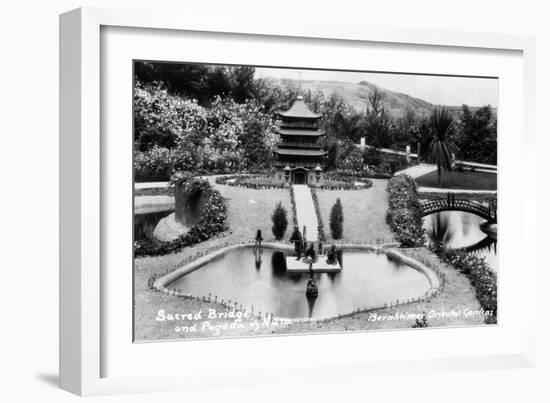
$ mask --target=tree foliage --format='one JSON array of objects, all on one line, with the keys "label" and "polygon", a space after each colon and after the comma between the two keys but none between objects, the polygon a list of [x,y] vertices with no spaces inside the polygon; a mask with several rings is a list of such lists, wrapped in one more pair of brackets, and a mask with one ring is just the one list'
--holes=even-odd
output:
[{"label": "tree foliage", "polygon": [[[363,83],[368,88],[367,109],[358,110],[346,100],[340,91],[327,92],[292,80],[257,77],[255,67],[181,63],[135,62],[136,85],[134,94],[135,166],[144,181],[149,176],[158,180],[178,170],[188,170],[197,173],[232,173],[243,169],[270,168],[272,155],[271,148],[278,140],[274,127],[277,111],[289,109],[299,94],[313,111],[322,115],[321,123],[326,134],[320,141],[327,154],[326,166],[328,170],[361,168],[365,164],[383,171],[388,165],[380,152],[380,148],[390,148],[402,151],[409,145],[415,153],[419,148],[422,159],[429,155],[439,160],[440,171],[447,166],[444,155],[450,148],[432,144],[434,137],[434,113],[428,116],[418,114],[412,105],[399,116],[392,116],[387,108],[393,107],[385,92],[368,83]],[[461,111],[451,109],[447,113],[455,118],[452,141],[461,148],[458,157],[470,161],[495,164],[497,157],[497,128],[495,115],[491,107],[473,108],[464,105]],[[354,146],[365,136],[368,147],[363,153],[357,152]]]},{"label": "tree foliage", "polygon": [[330,224],[329,224],[331,231],[333,239],[341,239],[343,235],[343,226],[344,218],[343,209],[340,198],[337,198],[336,202],[333,206],[331,210],[330,217]]},{"label": "tree foliage", "polygon": [[[266,167],[270,164],[271,149],[278,139],[271,116],[262,112],[261,107],[252,100],[239,104],[231,98],[215,97],[208,107],[201,106],[197,101],[170,94],[167,90],[148,84],[137,83],[134,99],[135,117],[135,143],[137,167],[143,168],[140,172],[150,172],[156,179],[158,171],[167,174],[180,170],[198,173],[228,173],[247,168]],[[162,165],[158,159],[161,154],[170,157]]]},{"label": "tree foliage", "polygon": [[384,107],[381,102],[382,98],[382,93],[376,88],[369,96],[369,105],[366,112],[365,119],[365,125],[366,139],[368,144],[376,148],[389,148],[392,144],[392,140],[393,120],[391,116]]},{"label": "tree foliage", "polygon": [[407,146],[412,146],[418,141],[418,118],[413,109],[407,108],[403,116],[396,119],[393,126],[392,141],[392,147],[402,150]]},{"label": "tree foliage", "polygon": [[345,114],[338,112],[335,116],[332,124],[338,138],[341,139],[348,139],[354,142],[358,143],[360,139],[365,133],[365,123],[364,118],[360,113],[355,113]]},{"label": "tree foliage", "polygon": [[273,223],[272,230],[273,234],[277,240],[281,240],[283,238],[288,226],[287,212],[285,208],[283,207],[280,201],[276,206],[273,213],[271,218]]},{"label": "tree foliage", "polygon": [[461,113],[459,117],[460,122],[459,126],[460,130],[459,139],[462,160],[475,161],[484,163],[497,164],[497,121],[491,110],[490,106],[485,106],[478,109],[474,112],[466,105],[463,105]]},{"label": "tree foliage", "polygon": [[230,97],[238,103],[243,103],[253,98],[255,85],[254,80],[255,67],[246,66],[232,66],[186,63],[169,63],[141,61],[135,63],[135,75],[138,82],[160,85],[170,93],[197,100],[200,105],[207,105],[214,100],[216,96]]},{"label": "tree foliage", "polygon": [[455,154],[458,150],[453,137],[455,133],[455,120],[450,110],[445,107],[436,107],[433,111],[430,117],[430,124],[433,136],[430,144],[429,153],[429,160],[437,165],[438,177],[438,186],[442,187],[442,170],[451,171],[451,164]]},{"label": "tree foliage", "polygon": [[422,211],[418,197],[415,181],[410,176],[402,175],[398,175],[391,178],[387,185],[388,195],[388,210],[386,216],[386,220],[395,234],[396,240],[400,243],[402,247],[417,247],[425,245],[425,232],[423,228]]}]

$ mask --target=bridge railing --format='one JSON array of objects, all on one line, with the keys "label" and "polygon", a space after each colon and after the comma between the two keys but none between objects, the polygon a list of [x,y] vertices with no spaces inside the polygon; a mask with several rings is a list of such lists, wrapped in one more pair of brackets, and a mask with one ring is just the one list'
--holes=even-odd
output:
[{"label": "bridge railing", "polygon": [[436,199],[421,201],[420,204],[424,214],[434,213],[440,211],[453,210],[457,209],[471,212],[479,215],[484,218],[492,220],[496,220],[496,210],[488,206],[475,202],[469,200],[459,199],[450,196],[445,199]]}]

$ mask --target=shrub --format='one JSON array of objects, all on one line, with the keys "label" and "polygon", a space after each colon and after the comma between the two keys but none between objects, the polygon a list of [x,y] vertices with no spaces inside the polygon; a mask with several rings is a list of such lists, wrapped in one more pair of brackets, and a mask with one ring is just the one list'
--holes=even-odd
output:
[{"label": "shrub", "polygon": [[176,187],[176,205],[181,201],[181,203],[186,206],[193,205],[202,194],[207,194],[212,191],[212,187],[207,179],[194,178],[192,174],[188,172],[178,172],[171,177],[170,183]]},{"label": "shrub", "polygon": [[405,175],[399,175],[394,177],[388,182],[389,204],[386,220],[395,234],[402,247],[417,247],[425,244],[424,230],[422,224],[422,212],[418,197],[414,180],[410,177]]},{"label": "shrub", "polygon": [[[326,238],[324,230],[324,225],[322,220],[322,216],[316,191],[314,188],[310,188],[310,189],[312,196],[316,213],[318,225],[318,233],[319,241],[321,242],[325,242]],[[296,224],[297,226],[297,222],[296,220]]]},{"label": "shrub", "polygon": [[415,328],[424,328],[428,327],[428,324],[427,319],[425,314],[424,312],[421,319],[416,318],[415,322],[412,327]]},{"label": "shrub", "polygon": [[349,166],[354,165],[352,161],[356,162],[356,158],[352,157],[352,160],[348,160],[346,163],[346,158],[350,155],[356,152],[357,148],[356,144],[350,139],[343,139],[338,145],[336,155],[335,164],[334,164],[336,168],[341,168],[345,165]]},{"label": "shrub", "polygon": [[381,170],[375,167],[371,167],[367,168],[364,168],[360,170],[351,170],[341,169],[325,172],[325,178],[328,178],[338,180],[367,180],[367,178],[384,179],[390,179],[391,175],[387,172]]},{"label": "shrub", "polygon": [[292,186],[290,186],[290,194],[292,209],[293,226],[296,227],[298,227],[297,215],[297,211],[295,197],[294,190]]},{"label": "shrub", "polygon": [[341,239],[343,234],[343,224],[344,218],[342,205],[339,197],[331,210],[330,219],[330,227],[333,239]]},{"label": "shrub", "polygon": [[363,153],[359,148],[355,147],[345,157],[340,163],[340,167],[345,170],[359,171],[362,170],[364,162]]},{"label": "shrub", "polygon": [[277,240],[281,240],[285,233],[288,226],[287,211],[283,207],[280,201],[276,206],[274,211],[272,215],[272,223],[273,221],[272,231],[274,235]]},{"label": "shrub", "polygon": [[484,258],[469,254],[463,251],[454,250],[446,248],[442,244],[432,245],[432,250],[437,254],[442,261],[454,267],[469,278],[476,291],[476,296],[482,308],[492,313],[484,319],[486,323],[496,323],[497,311],[497,280],[496,275],[486,262]]},{"label": "shrub", "polygon": [[366,164],[374,166],[379,166],[382,161],[381,152],[379,148],[373,147],[371,147],[366,150],[364,159]]},{"label": "shrub", "polygon": [[188,130],[194,131],[203,126],[204,109],[194,100],[189,100],[169,93],[165,90],[155,85],[148,84],[144,85],[137,81],[134,96],[134,118],[135,146],[137,150],[146,151],[156,146],[168,148],[172,148],[177,145],[179,137]]},{"label": "shrub", "polygon": [[[325,174],[325,179],[323,185],[319,186],[323,189],[335,190],[339,189],[350,190],[356,190],[367,189],[372,186],[372,181],[366,178],[366,171],[362,170],[358,171],[350,170],[337,170],[335,171],[330,171]],[[363,185],[357,185],[356,182],[359,182]]]},{"label": "shrub", "polygon": [[272,158],[272,147],[278,140],[271,115],[264,113],[261,106],[251,99],[239,104],[230,98],[214,97],[207,106],[199,105],[197,100],[171,93],[155,85],[137,83],[134,98],[134,112],[135,144],[136,150],[147,154],[138,156],[138,161],[146,164],[152,157],[146,153],[156,148],[170,151],[171,155],[162,166],[163,179],[169,178],[173,170],[191,171],[198,175],[235,173],[247,168],[264,168],[269,166]]},{"label": "shrub", "polygon": [[175,151],[164,147],[154,146],[149,150],[143,152],[139,151],[135,151],[134,162],[134,172],[135,180],[139,182],[154,181],[168,181],[173,173],[175,158]]},{"label": "shrub", "polygon": [[327,156],[326,167],[328,170],[333,169],[336,167],[339,150],[339,147],[338,142],[333,140],[328,143],[327,150]]},{"label": "shrub", "polygon": [[134,243],[134,254],[136,257],[141,256],[156,256],[176,252],[184,247],[191,246],[197,243],[202,242],[228,229],[225,201],[218,190],[213,189],[207,181],[209,197],[203,209],[199,222],[191,227],[189,231],[172,241],[166,242],[158,246],[150,241],[138,242]]}]

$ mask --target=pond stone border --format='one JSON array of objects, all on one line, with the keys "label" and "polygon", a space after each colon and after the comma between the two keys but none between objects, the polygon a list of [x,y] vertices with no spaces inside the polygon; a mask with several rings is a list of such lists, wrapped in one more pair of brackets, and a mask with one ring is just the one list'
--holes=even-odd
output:
[{"label": "pond stone border", "polygon": [[[321,322],[350,316],[354,314],[401,306],[426,300],[440,294],[444,288],[445,279],[437,269],[429,267],[427,261],[422,262],[395,249],[396,243],[377,244],[379,245],[359,243],[338,243],[339,249],[350,250],[363,250],[385,254],[391,259],[406,265],[420,272],[426,276],[430,284],[430,288],[422,295],[416,298],[401,301],[397,300],[374,306],[359,308],[351,312],[334,316],[310,318],[288,318],[276,317],[273,313],[259,312],[255,315],[253,306],[250,311],[235,301],[225,301],[216,297],[212,299],[211,294],[200,297],[183,293],[178,290],[167,288],[171,283],[185,275],[190,273],[234,250],[245,247],[254,247],[254,242],[241,242],[234,244],[225,244],[218,248],[213,248],[203,255],[195,256],[193,260],[157,278],[150,280],[151,288],[168,295],[217,303],[228,309],[244,312],[249,311],[253,317],[262,320],[275,320],[284,322],[289,324],[296,323]],[[294,252],[293,245],[277,242],[264,242],[261,247],[288,252]]]}]

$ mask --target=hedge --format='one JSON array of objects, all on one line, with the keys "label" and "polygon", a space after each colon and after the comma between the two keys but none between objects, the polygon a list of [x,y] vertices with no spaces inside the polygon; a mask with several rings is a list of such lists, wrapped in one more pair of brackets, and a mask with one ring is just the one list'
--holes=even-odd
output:
[{"label": "hedge", "polygon": [[[214,189],[208,184],[209,197],[203,209],[200,220],[198,223],[191,227],[189,231],[174,240],[157,245],[150,241],[140,241],[134,243],[134,257],[145,256],[157,256],[175,252],[185,247],[190,246],[205,241],[218,234],[228,229],[227,218],[227,206],[220,192]],[[200,187],[204,187],[204,183],[201,183]]]},{"label": "hedge", "polygon": [[337,198],[336,202],[333,206],[331,210],[330,217],[330,227],[333,239],[341,239],[343,234],[343,225],[344,219],[343,210],[341,202],[339,198]]},{"label": "hedge", "polygon": [[395,234],[402,247],[416,247],[425,245],[425,240],[422,217],[422,212],[418,197],[414,180],[410,177],[405,175],[399,175],[392,178],[388,183],[387,188],[389,195],[389,205],[386,217],[387,222]]},{"label": "hedge", "polygon": [[469,254],[463,251],[448,249],[440,244],[430,247],[439,257],[443,262],[451,265],[469,278],[476,291],[476,296],[483,309],[492,313],[492,315],[485,318],[485,323],[496,323],[497,313],[497,277],[495,273],[486,262],[484,258]]},{"label": "hedge", "polygon": [[[326,237],[324,229],[324,225],[322,220],[322,216],[316,191],[314,188],[310,188],[316,214],[318,223],[318,237],[320,242],[324,242],[326,241]],[[294,204],[293,207],[295,208]]]},{"label": "hedge", "polygon": [[294,190],[292,186],[290,186],[290,194],[292,210],[292,215],[293,223],[294,227],[298,227],[297,214],[297,210],[296,206]]}]

